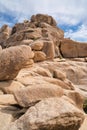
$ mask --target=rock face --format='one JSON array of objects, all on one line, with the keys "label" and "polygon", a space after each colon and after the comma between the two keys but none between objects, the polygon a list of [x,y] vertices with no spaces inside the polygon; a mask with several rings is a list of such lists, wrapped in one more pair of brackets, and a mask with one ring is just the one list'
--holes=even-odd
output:
[{"label": "rock face", "polygon": [[[63,88],[62,90],[59,86],[50,84],[49,82],[49,84],[45,82],[45,83],[39,85],[39,84],[28,86],[26,87],[28,88],[24,88],[20,90],[15,91],[14,93],[15,97],[17,100],[18,104],[20,104],[20,106],[25,107],[29,107],[30,105],[35,103],[45,98],[57,97],[61,97],[64,93],[63,92]],[[24,98],[23,96],[24,94]]]},{"label": "rock face", "polygon": [[27,65],[29,64],[29,59],[33,58],[34,55],[33,52],[32,52],[30,47],[23,45],[24,46],[11,47],[7,49],[2,50],[2,52],[0,54],[0,80],[5,80],[12,79],[16,77],[19,71]]},{"label": "rock face", "polygon": [[24,21],[23,23],[19,23],[15,24],[11,30],[6,24],[0,30],[0,130],[79,130],[80,127],[84,120],[85,115],[83,109],[83,104],[84,100],[87,100],[87,44],[85,43],[76,42],[72,40],[64,38],[64,32],[58,28],[55,20],[51,16],[40,14],[38,14],[31,17],[30,21]]},{"label": "rock face", "polygon": [[3,48],[4,47],[4,43],[10,36],[11,32],[11,28],[7,25],[3,25],[0,30],[0,44]]},{"label": "rock face", "polygon": [[76,42],[72,40],[68,39],[65,39],[61,41],[61,46],[60,50],[61,48],[61,52],[63,56],[63,57],[68,58],[66,57],[70,58],[74,58],[83,57],[87,57],[87,43],[82,43]]},{"label": "rock face", "polygon": [[[23,116],[18,120],[11,125],[10,124],[9,130],[20,130],[18,129],[24,130],[24,127],[27,130],[35,130],[33,129],[37,130],[41,129],[42,130],[42,129],[51,130],[79,130],[77,129],[81,126],[80,125],[83,121],[84,117],[82,113],[79,109],[77,109],[70,103],[62,98],[61,99],[59,98],[49,98],[51,99],[46,99],[38,103],[34,106],[29,109],[26,113],[25,116]],[[67,108],[66,106],[67,103]]]},{"label": "rock face", "polygon": [[[76,78],[80,81],[84,80],[87,75],[87,73],[86,72],[82,73],[87,67],[87,63],[85,61],[83,62],[74,61],[70,60],[62,61],[58,59],[54,59],[54,61],[48,61],[38,62],[34,64],[31,68],[26,68],[20,71],[18,75],[15,80],[7,81],[0,82],[0,89],[3,93],[0,97],[0,102],[2,106],[3,104],[3,109],[2,108],[1,112],[3,115],[2,110],[6,108],[4,107],[7,107],[7,113],[8,111],[9,110],[11,113],[11,108],[8,109],[8,106],[6,105],[16,105],[16,110],[13,109],[12,114],[9,113],[8,117],[11,116],[14,118],[9,121],[11,122],[6,125],[8,127],[4,127],[4,125],[0,125],[2,126],[0,129],[3,130],[20,130],[18,129],[25,130],[31,130],[35,129],[37,130],[41,129],[52,130],[56,129],[63,130],[69,129],[70,130],[78,130],[82,123],[84,119],[84,114],[82,109],[83,105],[83,99],[82,92],[79,88],[79,85],[81,85],[81,83],[77,84],[73,78],[80,71],[75,71],[74,75],[72,75],[72,71],[68,71],[71,67],[73,70],[78,66],[80,69],[81,73],[81,77]],[[76,86],[76,84],[78,86],[78,90]]]},{"label": "rock face", "polygon": [[31,22],[34,22],[38,24],[39,23],[44,22],[53,26],[56,26],[57,25],[56,21],[52,18],[52,16],[45,15],[39,14],[35,15],[34,14],[31,18]]},{"label": "rock face", "polygon": [[[64,34],[63,30],[62,30],[58,28],[56,23],[54,19],[53,20],[52,16],[51,16],[40,14],[37,15],[33,15],[31,18],[30,23],[29,21],[22,23],[18,23],[12,28],[11,35],[4,41],[6,42],[2,42],[2,46],[3,48],[13,46],[22,45],[24,45],[22,44],[31,46],[32,50],[37,51],[41,51],[45,52],[47,60],[48,58],[53,59],[55,57],[59,57],[61,55],[60,52],[59,47],[60,43],[60,39],[63,39],[64,38]],[[52,55],[48,53],[51,53],[52,51]]]}]

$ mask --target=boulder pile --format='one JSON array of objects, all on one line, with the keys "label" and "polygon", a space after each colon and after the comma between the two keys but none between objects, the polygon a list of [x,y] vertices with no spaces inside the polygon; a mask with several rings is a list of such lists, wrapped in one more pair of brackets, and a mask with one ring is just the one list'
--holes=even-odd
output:
[{"label": "boulder pile", "polygon": [[0,29],[0,130],[79,130],[85,118],[85,114],[83,110],[83,104],[87,97],[87,44],[85,43],[76,42],[70,39],[64,37],[64,31],[57,27],[57,23],[52,16],[42,14],[38,14],[32,16],[30,20],[26,20],[22,23],[17,23],[11,28],[4,24]]}]

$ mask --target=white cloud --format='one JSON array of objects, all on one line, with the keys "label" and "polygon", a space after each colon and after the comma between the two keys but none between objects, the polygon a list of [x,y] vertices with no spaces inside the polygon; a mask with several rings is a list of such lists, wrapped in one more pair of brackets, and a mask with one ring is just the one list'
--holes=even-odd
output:
[{"label": "white cloud", "polygon": [[87,40],[87,26],[83,24],[83,25],[80,26],[77,31],[73,32],[75,31],[69,30],[67,31],[69,32],[65,32],[65,37],[71,37],[69,38],[73,39],[77,41],[82,41],[86,42]]},{"label": "white cloud", "polygon": [[[18,22],[22,22],[25,19],[29,19],[31,15],[38,13],[43,13],[51,15],[57,20],[58,24],[62,25],[73,26],[71,25],[75,26],[79,24],[80,22],[86,27],[84,28],[82,27],[78,29],[78,30],[74,32],[73,30],[72,33],[69,29],[69,31],[65,33],[65,36],[69,36],[75,39],[76,39],[77,36],[77,39],[83,39],[83,37],[86,41],[86,31],[87,15],[87,0],[0,0],[0,12],[9,13],[11,13],[11,15],[15,15],[16,19],[18,19]],[[4,22],[5,24],[4,18],[1,22],[1,18],[0,20],[0,24],[1,26]],[[11,22],[10,23],[11,25]]]},{"label": "white cloud", "polygon": [[[65,21],[65,23],[70,24],[76,24],[80,20],[87,19],[86,14],[86,10],[87,0],[62,0],[64,1],[56,0],[20,0],[22,1],[18,0],[0,0],[0,4],[1,2],[5,7],[11,11],[17,12],[17,14],[23,14],[27,16],[28,17],[31,13],[31,15],[35,13],[46,13],[50,14],[54,16],[56,15],[56,18],[61,20],[58,21],[61,22],[61,23]],[[2,10],[1,8],[0,6],[0,10]],[[23,15],[20,16],[23,17]],[[58,17],[60,18],[57,18]]]}]

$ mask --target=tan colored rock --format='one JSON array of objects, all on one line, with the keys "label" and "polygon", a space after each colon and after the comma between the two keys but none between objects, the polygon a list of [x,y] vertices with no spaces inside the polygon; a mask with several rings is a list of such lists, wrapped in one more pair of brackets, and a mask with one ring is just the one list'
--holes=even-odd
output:
[{"label": "tan colored rock", "polygon": [[87,57],[87,43],[79,43],[77,46],[78,54],[79,52],[78,57],[84,57],[82,58]]},{"label": "tan colored rock", "polygon": [[86,63],[87,61],[87,57],[83,60],[85,60]]},{"label": "tan colored rock", "polygon": [[[68,66],[68,67],[67,66],[65,70],[66,71],[66,75],[67,77],[71,82],[75,84],[80,85],[80,84],[83,84],[84,85],[85,82],[84,79],[87,76],[86,74],[87,70],[86,70],[86,65],[85,64],[83,65],[83,63],[81,63],[79,64],[74,62],[74,63],[71,63],[71,65]],[[83,67],[82,67],[83,66]],[[82,80],[83,80],[83,81]],[[86,83],[87,83],[87,82]]]},{"label": "tan colored rock", "polygon": [[66,79],[66,75],[62,72],[58,70],[54,70],[53,77],[56,78],[57,78],[63,81]]},{"label": "tan colored rock", "polygon": [[81,128],[78,130],[86,130],[87,128],[87,113],[85,116],[85,119],[82,125],[81,124]]},{"label": "tan colored rock", "polygon": [[19,45],[25,44],[26,46],[26,44],[29,45],[32,41],[33,39],[34,41],[41,38],[42,37],[42,33],[40,28],[32,29],[34,28],[28,28],[23,30],[22,30],[17,33],[15,33],[8,38],[5,43],[6,45],[6,47],[15,46],[18,44]]},{"label": "tan colored rock", "polygon": [[15,97],[19,105],[25,107],[31,106],[33,104],[45,98],[56,97],[61,97],[63,94],[63,89],[56,85],[51,84],[49,83],[50,84],[46,83],[43,83],[34,85],[33,84],[26,87],[28,88],[24,88],[14,92]]},{"label": "tan colored rock", "polygon": [[32,49],[28,46],[23,45],[21,46],[12,47],[5,49],[4,48],[1,54],[0,52],[0,80],[6,80],[15,78],[20,70],[26,66],[26,65],[29,60],[29,59],[33,58],[34,54],[31,50]]},{"label": "tan colored rock", "polygon": [[36,29],[38,30],[34,30],[34,32],[26,32],[25,35],[25,39],[29,39],[36,40],[42,37],[41,34],[41,29]]},{"label": "tan colored rock", "polygon": [[0,45],[0,54],[2,51],[2,47]]},{"label": "tan colored rock", "polygon": [[84,103],[83,96],[81,94],[75,91],[72,91],[68,90],[70,91],[65,91],[66,96],[72,99],[77,107],[82,110],[83,110],[83,101]]},{"label": "tan colored rock", "polygon": [[27,40],[17,41],[12,42],[10,41],[7,45],[7,47],[20,45],[30,45],[31,43],[32,41],[33,43],[33,40],[25,39]]},{"label": "tan colored rock", "polygon": [[15,121],[16,114],[18,118],[19,114],[18,116],[19,112],[18,114],[19,110],[20,112],[19,108],[16,107],[16,104],[15,106],[9,105],[0,105],[0,130],[7,130],[7,129],[11,122],[12,123],[14,121]]},{"label": "tan colored rock", "polygon": [[30,44],[30,46],[33,50],[38,51],[42,50],[44,44],[43,41],[39,40],[36,40],[36,41]]},{"label": "tan colored rock", "polygon": [[40,23],[41,22],[45,22],[53,26],[56,26],[57,25],[56,22],[52,17],[53,16],[50,16],[42,14],[36,14],[38,15],[33,15],[31,18],[31,22],[35,22]]},{"label": "tan colored rock", "polygon": [[0,45],[4,48],[5,47],[5,43],[4,43],[10,36],[11,32],[11,28],[7,25],[3,25],[0,30]]},{"label": "tan colored rock", "polygon": [[3,95],[4,94],[2,90],[0,90],[0,95]]},{"label": "tan colored rock", "polygon": [[46,60],[46,54],[44,52],[40,51],[34,51],[34,61],[37,62],[43,61]]},{"label": "tan colored rock", "polygon": [[19,43],[22,45],[30,45],[33,41],[34,40],[25,39],[27,40],[23,40]]},{"label": "tan colored rock", "polygon": [[[24,71],[22,70],[21,70],[16,78],[16,80],[22,84],[27,87],[28,86],[30,85],[33,86],[31,85],[35,86],[36,84],[39,85],[46,84],[47,82],[43,80],[43,77],[39,75],[35,72],[30,73],[32,72],[28,70],[30,69],[28,69]],[[26,71],[27,71],[27,72],[26,73]]]},{"label": "tan colored rock", "polygon": [[78,57],[78,53],[77,46],[76,42],[73,41],[69,39],[65,39],[61,41],[61,49],[60,47],[61,51],[61,52],[63,56],[63,57],[76,58]]},{"label": "tan colored rock", "polygon": [[[55,41],[58,42],[59,42],[60,39],[64,38],[64,31],[57,27],[52,26],[46,23],[42,23],[44,22],[40,23],[40,27],[42,28],[42,33],[43,37],[47,37],[47,34],[49,39],[54,41],[55,43]],[[54,38],[54,39],[53,40],[53,38]]]},{"label": "tan colored rock", "polygon": [[48,69],[45,69],[41,67],[37,67],[35,71],[33,71],[42,76],[48,77],[52,77],[52,75]]},{"label": "tan colored rock", "polygon": [[46,79],[44,76],[44,80],[48,82],[59,86],[64,89],[73,90],[74,90],[74,86],[71,84],[65,81],[65,82],[61,80],[54,78],[50,78],[46,77]]},{"label": "tan colored rock", "polygon": [[85,43],[76,42],[72,40],[68,39],[65,39],[61,41],[61,47],[60,47],[63,57],[70,58],[74,58],[83,57],[87,57],[87,44]]},{"label": "tan colored rock", "polygon": [[78,108],[77,109],[74,105],[63,98],[50,98],[46,99],[38,103],[34,106],[30,108],[29,109],[25,114],[24,116],[23,116],[15,122],[11,124],[10,125],[8,129],[9,130],[20,130],[18,129],[24,130],[25,126],[26,128],[26,130],[30,130],[28,129],[35,130],[33,129],[37,130],[42,129],[51,130],[49,129],[54,130],[54,129],[57,130],[79,130],[80,127],[84,119],[84,115],[82,111],[81,112]]},{"label": "tan colored rock", "polygon": [[13,117],[11,113],[8,113],[8,111],[4,111],[3,109],[1,110],[0,108],[0,130],[7,130],[8,125],[9,126],[13,119]]},{"label": "tan colored rock", "polygon": [[6,24],[2,26],[0,30],[0,32],[4,32],[9,34],[9,36],[11,32],[11,28],[7,25]]},{"label": "tan colored rock", "polygon": [[24,84],[23,86],[20,82],[9,80],[11,81],[8,81],[0,82],[0,90],[1,90],[5,93],[9,94],[13,94],[15,90],[16,91],[20,89],[25,87],[24,86]]},{"label": "tan colored rock", "polygon": [[18,104],[16,100],[12,94],[3,94],[5,95],[0,95],[0,105],[13,105]]},{"label": "tan colored rock", "polygon": [[44,43],[43,50],[42,50],[46,55],[47,59],[54,59],[55,55],[54,45],[52,41],[44,41]]}]

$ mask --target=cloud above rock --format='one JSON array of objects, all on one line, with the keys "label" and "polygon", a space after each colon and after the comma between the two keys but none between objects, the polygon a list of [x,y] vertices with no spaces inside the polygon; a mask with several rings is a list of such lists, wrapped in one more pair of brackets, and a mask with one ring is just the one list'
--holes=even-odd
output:
[{"label": "cloud above rock", "polygon": [[[62,0],[64,1],[56,0],[20,0],[0,0],[0,26],[1,26],[6,23],[7,24],[9,24],[11,26],[15,24],[17,22],[21,22],[25,19],[29,19],[31,15],[39,13],[42,13],[51,15],[55,18],[58,23],[59,27],[62,27],[64,29],[65,33],[65,36],[73,38],[76,40],[82,40],[87,41],[86,35],[87,25],[87,15],[86,10],[87,12],[86,4],[87,6],[87,0]],[[80,36],[76,38],[75,36],[76,34],[80,35]],[[74,25],[76,28],[76,30],[73,29]],[[64,28],[65,26],[66,28],[65,30]],[[82,32],[81,30],[82,27]],[[84,25],[84,29],[83,27]],[[79,38],[80,37],[82,38]]]}]

